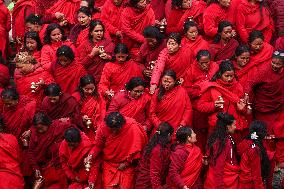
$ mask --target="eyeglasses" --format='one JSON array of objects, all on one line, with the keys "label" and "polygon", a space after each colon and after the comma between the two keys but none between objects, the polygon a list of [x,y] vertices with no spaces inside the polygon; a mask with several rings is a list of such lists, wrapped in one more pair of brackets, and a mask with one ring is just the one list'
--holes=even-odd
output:
[{"label": "eyeglasses", "polygon": [[284,57],[284,53],[280,53],[279,51],[275,51],[273,54],[276,56]]}]

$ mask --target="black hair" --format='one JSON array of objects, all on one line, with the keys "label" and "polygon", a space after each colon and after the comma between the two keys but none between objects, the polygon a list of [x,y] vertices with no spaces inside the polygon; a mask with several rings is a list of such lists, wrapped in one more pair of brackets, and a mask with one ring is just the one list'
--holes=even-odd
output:
[{"label": "black hair", "polygon": [[282,50],[277,50],[273,53],[272,58],[280,59],[281,60],[283,65],[284,65],[284,51]]},{"label": "black hair", "polygon": [[109,113],[105,118],[105,122],[106,124],[109,128],[115,128],[119,129],[123,127],[123,126],[126,122],[126,121],[122,114],[118,112],[113,112]]},{"label": "black hair", "polygon": [[77,14],[82,13],[88,16],[88,17],[92,17],[92,13],[89,7],[83,6],[82,7],[81,6],[77,12]]},{"label": "black hair", "polygon": [[176,139],[179,144],[185,144],[187,142],[187,138],[190,137],[193,131],[190,127],[186,126],[181,126],[183,127],[179,127],[176,132]]},{"label": "black hair", "polygon": [[195,22],[191,19],[186,19],[186,20],[183,25],[183,32],[186,33],[188,33],[186,32],[190,29],[188,28],[195,27],[198,29],[198,26],[196,22]]},{"label": "black hair", "polygon": [[196,56],[196,60],[198,61],[202,58],[201,57],[205,56],[210,58],[208,59],[211,59],[211,56],[209,51],[207,50],[199,50]]},{"label": "black hair", "polygon": [[58,84],[54,83],[52,83],[48,85],[47,86],[44,90],[44,94],[47,96],[60,96],[62,92],[61,88]]},{"label": "black hair", "polygon": [[92,94],[92,96],[96,97],[100,97],[99,96],[97,88],[97,84],[93,76],[88,74],[83,76],[80,79],[79,83],[78,90],[80,93],[81,100],[82,99],[86,98],[85,97],[84,93],[83,88],[84,87],[89,84],[93,84],[95,85],[95,89]]},{"label": "black hair", "polygon": [[91,20],[90,24],[89,25],[89,32],[88,37],[90,42],[93,43],[93,40],[92,33],[95,27],[99,25],[103,27],[102,28],[105,35],[105,27],[102,21],[100,20]]},{"label": "black hair", "polygon": [[41,17],[39,15],[33,14],[28,15],[25,19],[25,23],[30,23],[36,25],[42,25]]},{"label": "black hair", "polygon": [[137,8],[137,4],[138,4],[140,0],[129,0],[129,6],[132,7]]},{"label": "black hair", "polygon": [[227,27],[231,26],[231,27],[233,26],[231,22],[225,20],[220,22],[219,21],[217,33],[214,38],[213,43],[218,43],[221,39],[221,34],[224,28]]},{"label": "black hair", "polygon": [[122,53],[125,54],[129,54],[129,50],[127,46],[124,44],[120,43],[116,45],[114,49],[114,54]]},{"label": "black hair", "polygon": [[[163,78],[164,76],[168,76],[172,77],[176,82],[177,77],[175,72],[172,70],[171,69],[164,71],[164,72],[161,78]],[[161,84],[160,86],[158,96],[157,95],[158,101],[161,101],[163,97],[164,96],[166,91],[165,90],[163,86]]]},{"label": "black hair", "polygon": [[235,69],[233,63],[229,60],[223,60],[219,66],[219,67],[218,71],[214,74],[211,80],[212,81],[216,81],[216,80],[221,78],[222,74],[223,74],[227,71],[234,71],[235,73]]},{"label": "black hair", "polygon": [[75,56],[73,51],[70,47],[66,45],[63,45],[57,49],[56,54],[57,58],[61,56],[63,56],[67,58],[72,61],[75,59]]},{"label": "black hair", "polygon": [[136,87],[141,86],[146,87],[146,83],[144,81],[141,77],[132,77],[125,85],[126,90],[130,91],[134,89]]},{"label": "black hair", "polygon": [[[227,127],[228,125],[232,125],[235,120],[235,118],[231,115],[227,113],[221,112],[220,111],[217,115],[217,122],[213,133],[209,136],[207,144],[207,148],[209,149],[209,154],[212,159],[211,159],[214,165],[215,164],[218,157],[222,152],[223,148],[224,148],[226,143],[226,139],[228,138],[228,134],[227,132],[228,128]],[[220,144],[217,151],[216,150],[214,153],[213,146],[218,140],[220,143]],[[235,146],[234,145],[233,149],[236,150]]]},{"label": "black hair", "polygon": [[24,49],[27,49],[26,44],[26,40],[29,38],[35,40],[37,44],[37,49],[39,52],[42,48],[42,43],[38,33],[34,31],[28,31],[30,32],[26,32],[24,38]]},{"label": "black hair", "polygon": [[51,44],[52,42],[51,38],[50,36],[52,31],[56,29],[59,29],[62,35],[62,41],[66,40],[66,38],[65,33],[63,29],[59,24],[55,23],[52,23],[48,25],[45,32],[44,39],[44,43],[47,44]]},{"label": "black hair", "polygon": [[4,89],[1,94],[1,98],[4,99],[18,100],[19,98],[19,94],[17,90],[15,89],[17,88],[11,87]]},{"label": "black hair", "polygon": [[145,150],[143,155],[146,157],[149,157],[154,147],[158,145],[158,144],[161,145],[161,150],[162,152],[164,148],[165,149],[170,142],[169,134],[171,136],[174,131],[173,127],[168,123],[166,122],[162,122],[158,127],[157,131],[156,132],[149,141],[150,142],[146,145]]},{"label": "black hair", "polygon": [[72,142],[77,143],[81,142],[82,138],[81,137],[80,130],[76,128],[71,127],[73,128],[69,128],[65,131],[64,136],[64,140],[65,138],[66,142]]},{"label": "black hair", "polygon": [[146,38],[155,38],[157,41],[159,45],[163,40],[164,38],[164,36],[157,27],[152,26],[148,26],[144,28],[143,32],[143,36]]},{"label": "black hair", "polygon": [[175,8],[182,9],[182,0],[172,0],[171,5],[172,9]]},{"label": "black hair", "polygon": [[94,13],[99,12],[99,9],[95,7],[95,0],[83,0],[86,1],[88,4],[88,8],[90,9],[91,13]]},{"label": "black hair", "polygon": [[235,57],[237,57],[241,55],[246,52],[250,52],[250,50],[248,46],[246,45],[240,45],[236,48],[235,53]]},{"label": "black hair", "polygon": [[5,131],[6,127],[6,125],[5,124],[2,116],[0,116],[0,133],[3,133]]},{"label": "black hair", "polygon": [[264,40],[264,36],[262,31],[258,30],[254,30],[250,32],[249,35],[248,39],[248,43],[252,43],[254,40],[259,38],[263,40]]},{"label": "black hair", "polygon": [[172,39],[177,43],[180,45],[181,44],[181,40],[182,38],[180,34],[180,33],[173,32],[169,34],[168,37],[167,41],[170,39]]},{"label": "black hair", "polygon": [[44,112],[39,112],[35,113],[35,114],[33,118],[33,123],[36,127],[36,125],[41,124],[48,126],[52,124],[52,119]]},{"label": "black hair", "polygon": [[[252,140],[254,144],[258,146],[260,150],[261,165],[261,172],[262,178],[265,182],[269,178],[270,172],[270,162],[265,148],[264,147],[262,142],[265,137],[267,134],[266,124],[263,122],[258,120],[254,120],[250,125],[249,131],[249,135],[246,137],[251,140]],[[251,139],[251,134],[254,134],[252,133],[256,133],[257,137],[258,135],[257,139]]]}]

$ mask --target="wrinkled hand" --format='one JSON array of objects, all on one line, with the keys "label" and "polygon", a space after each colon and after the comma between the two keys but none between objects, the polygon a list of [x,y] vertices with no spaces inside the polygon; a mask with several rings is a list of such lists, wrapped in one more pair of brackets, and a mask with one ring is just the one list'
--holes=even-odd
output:
[{"label": "wrinkled hand", "polygon": [[90,54],[92,57],[93,57],[99,54],[99,50],[100,51],[98,47],[95,46],[92,50]]},{"label": "wrinkled hand", "polygon": [[35,178],[38,179],[42,178],[42,176],[40,170],[36,170],[35,173]]},{"label": "wrinkled hand", "polygon": [[217,99],[214,103],[215,107],[218,108],[223,108],[224,104],[224,101],[222,100]]},{"label": "wrinkled hand", "polygon": [[244,100],[245,99],[240,99],[240,100],[237,104],[237,106],[238,110],[242,111],[246,106],[246,104]]},{"label": "wrinkled hand", "polygon": [[23,133],[21,136],[21,138],[28,139],[30,138],[31,134],[31,130],[28,130],[24,132]]},{"label": "wrinkled hand", "polygon": [[151,78],[152,74],[153,71],[149,69],[144,69],[143,72],[143,74],[147,77]]},{"label": "wrinkled hand", "polygon": [[84,160],[85,165],[87,162],[92,162],[92,157],[93,159],[92,155],[88,155]]},{"label": "wrinkled hand", "polygon": [[104,60],[109,60],[110,58],[108,57],[110,57],[107,53],[103,53],[98,56]]},{"label": "wrinkled hand", "polygon": [[157,85],[156,84],[152,84],[151,86],[150,84],[150,92],[148,93],[153,94],[154,94],[157,87]]},{"label": "wrinkled hand", "polygon": [[106,97],[111,100],[114,95],[114,92],[111,88],[109,91],[108,89],[105,93]]}]

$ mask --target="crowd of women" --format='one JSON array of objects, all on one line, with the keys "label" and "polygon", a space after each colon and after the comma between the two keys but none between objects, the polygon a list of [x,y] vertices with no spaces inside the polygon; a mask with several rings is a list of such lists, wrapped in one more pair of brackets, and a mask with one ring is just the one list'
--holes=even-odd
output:
[{"label": "crowd of women", "polygon": [[134,189],[226,189],[257,189],[272,188],[273,172],[284,169],[284,42],[283,1],[242,0],[160,0],[55,0],[17,0],[8,8],[0,1],[0,94],[0,189],[108,189],[113,188]]}]

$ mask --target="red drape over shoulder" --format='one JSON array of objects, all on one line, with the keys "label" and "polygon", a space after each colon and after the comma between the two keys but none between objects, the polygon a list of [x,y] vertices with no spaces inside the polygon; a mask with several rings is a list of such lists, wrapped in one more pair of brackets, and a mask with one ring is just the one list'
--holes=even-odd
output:
[{"label": "red drape over shoulder", "polygon": [[88,40],[89,28],[89,26],[85,27],[87,26],[81,26],[80,24],[76,24],[71,30],[69,36],[69,38],[77,48],[79,46],[86,40]]},{"label": "red drape over shoulder", "polygon": [[198,52],[198,51],[203,50],[209,50],[209,43],[205,40],[204,40],[202,36],[199,35],[196,39],[195,41],[188,40],[186,37],[183,37],[181,44],[183,47],[185,44],[186,48],[192,49],[191,50],[193,53],[193,57],[197,57],[196,56]]},{"label": "red drape over shoulder", "polygon": [[247,82],[250,78],[254,78],[257,73],[257,69],[256,65],[255,65],[251,62],[250,62],[246,65],[243,67],[239,67],[236,62],[232,62],[234,63],[236,73],[238,80],[243,87],[245,87],[247,83]]},{"label": "red drape over shoulder", "polygon": [[155,14],[155,19],[160,21],[161,19],[165,18],[165,5],[167,1],[168,0],[152,0],[150,3],[151,6]]},{"label": "red drape over shoulder", "polygon": [[211,56],[211,60],[215,61],[226,60],[226,59],[230,59],[234,56],[236,48],[237,48],[239,44],[238,41],[232,38],[227,44],[225,44],[221,41],[217,43],[210,44],[209,49],[209,51]]},{"label": "red drape over shoulder", "polygon": [[263,48],[256,54],[251,53],[250,58],[250,62],[255,65],[258,71],[260,71],[260,68],[263,66],[271,63],[271,60],[274,49],[271,45],[265,42],[263,44]]},{"label": "red drape over shoulder", "polygon": [[276,40],[275,47],[276,50],[280,50],[284,51],[284,36],[280,37]]},{"label": "red drape over shoulder", "polygon": [[8,42],[9,41],[8,34],[9,30],[10,32],[11,26],[11,18],[10,13],[8,9],[5,5],[4,2],[1,1],[0,4],[0,42],[1,40],[0,47],[0,51],[2,51],[2,54],[4,58],[6,58],[7,48]]},{"label": "red drape over shoulder", "polygon": [[[167,25],[166,30],[167,34],[171,33],[172,32],[179,32],[179,28],[177,26],[180,20],[184,14],[185,10],[176,8],[174,7],[169,8],[171,9],[166,9],[166,15]],[[169,2],[171,2],[170,0]]]}]

